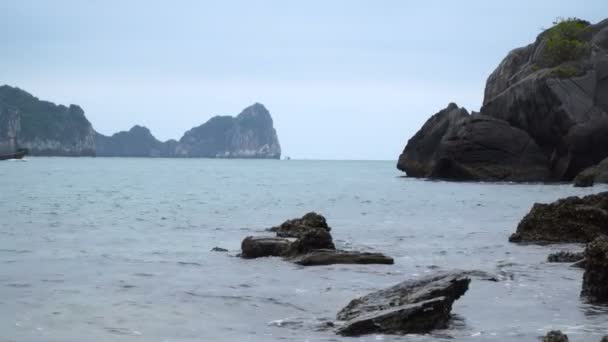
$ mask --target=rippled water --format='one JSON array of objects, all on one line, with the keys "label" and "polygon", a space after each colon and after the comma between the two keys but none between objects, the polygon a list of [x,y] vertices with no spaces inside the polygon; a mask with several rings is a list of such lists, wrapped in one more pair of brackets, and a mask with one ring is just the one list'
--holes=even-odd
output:
[{"label": "rippled water", "polygon": [[[546,255],[552,251],[583,246],[517,246],[506,241],[534,201],[551,201],[560,197],[606,190],[606,186],[580,190],[569,185],[523,185],[432,182],[402,178],[392,162],[230,160],[186,159],[31,158],[26,162],[0,162],[0,340],[7,341],[433,341],[452,337],[456,340],[534,341],[548,329],[563,329],[575,341],[596,341],[608,328],[608,310],[583,303],[579,298],[582,271],[563,264],[546,264]],[[451,328],[430,336],[367,336],[356,339],[339,337],[318,327],[325,321],[333,319],[338,310],[355,297],[438,269],[481,269],[505,276],[504,282],[473,281],[469,290],[454,306],[455,318]],[[242,238],[314,209],[327,216],[338,247],[381,251],[395,257],[395,265],[368,266],[346,265],[304,268],[275,259],[242,260],[236,257]],[[229,253],[210,252],[216,246],[227,248]]]}]

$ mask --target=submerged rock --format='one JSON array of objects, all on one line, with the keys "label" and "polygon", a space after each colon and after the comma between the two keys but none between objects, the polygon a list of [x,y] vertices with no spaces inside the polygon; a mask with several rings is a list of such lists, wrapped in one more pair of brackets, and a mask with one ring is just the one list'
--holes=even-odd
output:
[{"label": "submerged rock", "polygon": [[512,242],[528,242],[539,243],[543,242],[558,243],[583,243],[590,242],[601,234],[608,234],[608,191],[583,197],[570,197],[558,200],[549,204],[535,203],[530,211],[520,222],[515,233],[508,239]]},{"label": "submerged rock", "polygon": [[305,266],[327,265],[336,264],[393,264],[394,262],[393,258],[384,255],[380,253],[370,253],[351,251],[334,250],[328,249],[330,250],[316,250],[292,259],[294,263]]},{"label": "submerged rock", "polygon": [[584,253],[582,252],[575,252],[559,251],[561,252],[552,253],[548,256],[547,261],[551,263],[572,263],[580,261],[584,259]]},{"label": "submerged rock", "polygon": [[592,303],[608,303],[608,236],[603,235],[594,240],[593,242],[588,245],[585,251],[585,272],[583,278],[582,290],[581,295],[585,297]]},{"label": "submerged rock", "polygon": [[374,333],[397,334],[420,333],[426,333],[433,330],[446,328],[449,321],[453,302],[462,296],[468,289],[470,279],[465,272],[445,272],[413,280],[405,281],[389,288],[374,292],[362,297],[353,300],[337,314],[337,319],[344,322],[336,333],[346,336],[356,336]]},{"label": "submerged rock", "polygon": [[213,247],[211,250],[211,251],[216,252],[228,252],[228,250],[220,247]]},{"label": "submerged rock", "polygon": [[545,336],[544,335],[543,342],[568,342],[569,340],[567,335],[558,330],[552,330],[554,331],[549,331]]},{"label": "submerged rock", "polygon": [[326,221],[325,217],[314,212],[309,212],[300,218],[288,220],[283,223],[279,226],[268,229],[274,232],[280,237],[288,237],[299,238],[304,234],[312,230],[319,229],[325,230],[328,232],[331,230]]},{"label": "submerged rock", "polygon": [[291,244],[291,243],[288,239],[273,237],[260,237],[248,236],[242,241],[241,248],[242,250],[241,257],[246,258],[255,258],[273,256],[283,256],[286,252]]}]

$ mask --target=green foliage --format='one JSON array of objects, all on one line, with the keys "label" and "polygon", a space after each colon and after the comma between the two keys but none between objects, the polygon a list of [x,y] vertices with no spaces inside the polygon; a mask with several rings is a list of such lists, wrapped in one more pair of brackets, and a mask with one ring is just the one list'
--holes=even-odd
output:
[{"label": "green foliage", "polygon": [[551,74],[560,78],[568,78],[580,75],[581,74],[581,70],[575,66],[567,64],[563,64],[556,67],[551,70]]},{"label": "green foliage", "polygon": [[545,61],[548,67],[552,67],[557,66],[565,62],[577,60],[590,53],[590,45],[587,39],[589,22],[576,18],[559,18],[554,22],[554,26],[545,32],[546,45],[543,52]]}]

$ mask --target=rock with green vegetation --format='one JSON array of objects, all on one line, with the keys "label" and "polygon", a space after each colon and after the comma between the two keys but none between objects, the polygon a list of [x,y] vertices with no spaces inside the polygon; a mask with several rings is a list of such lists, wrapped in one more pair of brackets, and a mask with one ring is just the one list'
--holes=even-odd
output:
[{"label": "rock with green vegetation", "polygon": [[30,155],[77,156],[95,156],[95,146],[94,131],[90,123],[85,116],[83,110],[77,105],[64,106],[41,100],[18,88],[5,85],[0,87],[0,107],[9,108],[19,115],[20,125],[20,131],[16,141],[20,148],[28,148]]},{"label": "rock with green vegetation", "polygon": [[[540,34],[534,43],[511,51],[488,78],[480,113],[455,119],[441,112],[432,117],[408,143],[399,159],[397,167],[411,176],[457,180],[572,181],[578,173],[608,157],[608,18],[594,25],[579,19],[570,18],[557,20],[553,26]],[[497,121],[483,120],[489,117]]]}]

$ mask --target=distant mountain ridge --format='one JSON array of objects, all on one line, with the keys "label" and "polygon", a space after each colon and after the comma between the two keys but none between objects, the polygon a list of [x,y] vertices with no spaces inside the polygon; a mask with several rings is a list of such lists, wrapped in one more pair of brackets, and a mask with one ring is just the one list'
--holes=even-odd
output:
[{"label": "distant mountain ridge", "polygon": [[147,127],[136,125],[129,130],[106,136],[95,131],[79,106],[72,105],[68,107],[41,100],[18,88],[5,85],[0,87],[0,150],[10,150],[19,147],[29,148],[31,155],[62,156],[138,157],[194,157],[217,158],[257,158],[280,159],[281,150],[277,134],[269,111],[261,103],[256,103],[246,108],[237,116],[215,116],[203,124],[187,131],[179,141],[173,140],[162,142],[155,138]]}]

